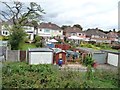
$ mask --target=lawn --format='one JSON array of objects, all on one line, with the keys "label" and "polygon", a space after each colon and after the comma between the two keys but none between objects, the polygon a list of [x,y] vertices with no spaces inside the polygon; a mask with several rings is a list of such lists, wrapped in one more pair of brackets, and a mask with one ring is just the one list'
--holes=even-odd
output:
[{"label": "lawn", "polygon": [[0,34],[0,40],[4,39],[3,38]]},{"label": "lawn", "polygon": [[20,46],[20,50],[27,50],[32,48],[36,48],[35,44],[31,43],[32,44],[28,43],[24,43]]},{"label": "lawn", "polygon": [[23,62],[15,62],[9,63],[11,62],[6,62],[3,64],[2,77],[2,84],[3,88],[117,88],[117,77],[118,77],[116,73],[109,71],[101,71],[97,70],[93,73],[91,74],[93,75],[91,79],[89,80],[86,78],[87,74],[86,72],[70,71],[59,70],[58,66],[54,65],[49,65],[51,64],[45,65],[42,64],[38,65],[28,65],[27,63]]}]

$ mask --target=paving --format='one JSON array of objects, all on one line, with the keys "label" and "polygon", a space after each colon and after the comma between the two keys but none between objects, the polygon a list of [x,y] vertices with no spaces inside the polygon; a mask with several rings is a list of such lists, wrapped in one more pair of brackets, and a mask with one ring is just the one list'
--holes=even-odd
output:
[{"label": "paving", "polygon": [[119,69],[115,66],[114,66],[107,64],[100,64],[95,68],[99,69],[108,70],[117,71]]}]

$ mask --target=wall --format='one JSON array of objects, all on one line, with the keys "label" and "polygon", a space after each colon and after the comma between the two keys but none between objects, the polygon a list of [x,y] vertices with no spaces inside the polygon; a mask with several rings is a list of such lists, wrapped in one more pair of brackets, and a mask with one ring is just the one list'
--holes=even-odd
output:
[{"label": "wall", "polygon": [[53,62],[53,53],[51,52],[29,52],[29,64],[52,64]]},{"label": "wall", "polygon": [[7,61],[11,61],[13,62],[18,61],[22,61],[20,62],[24,61],[27,62],[27,51],[13,50],[6,50],[5,55],[5,60]]},{"label": "wall", "polygon": [[7,50],[6,53],[6,60],[9,61],[20,61],[19,56],[20,58],[19,54],[19,50]]},{"label": "wall", "polygon": [[107,60],[108,64],[115,66],[118,66],[118,54],[110,53],[108,53],[108,59]]},{"label": "wall", "polygon": [[107,54],[105,53],[94,53],[93,55],[93,59],[99,64],[105,64],[107,60],[106,61],[107,57]]}]

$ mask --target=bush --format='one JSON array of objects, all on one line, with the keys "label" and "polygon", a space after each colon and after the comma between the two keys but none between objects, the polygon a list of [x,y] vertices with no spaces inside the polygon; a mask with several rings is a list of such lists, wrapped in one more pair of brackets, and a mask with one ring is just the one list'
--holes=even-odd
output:
[{"label": "bush", "polygon": [[83,61],[83,64],[87,66],[90,65],[91,67],[94,61],[91,56],[87,55]]},{"label": "bush", "polygon": [[[2,77],[2,87],[5,88],[101,88],[105,87],[106,88],[117,87],[117,74],[106,71],[108,72],[102,72],[96,71],[91,73],[91,66],[88,66],[88,70],[87,74],[84,72],[71,71],[59,70],[58,66],[54,65],[46,64],[48,65],[43,64],[35,65],[28,65],[27,63],[23,62],[13,62],[11,63],[7,62],[3,64]],[[92,74],[93,74],[95,78],[91,79],[92,78]],[[85,76],[86,75],[88,76]],[[106,85],[108,86],[105,86]]]}]

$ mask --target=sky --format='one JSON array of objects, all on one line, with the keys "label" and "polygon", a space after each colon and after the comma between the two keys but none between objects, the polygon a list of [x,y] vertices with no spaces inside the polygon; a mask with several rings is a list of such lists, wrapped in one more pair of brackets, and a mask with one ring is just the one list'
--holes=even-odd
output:
[{"label": "sky", "polygon": [[[65,25],[71,25],[71,26],[75,24],[80,24],[83,28],[83,30],[85,30],[89,28],[98,28],[102,29],[106,31],[112,30],[113,28],[118,29],[118,4],[119,0],[29,0],[29,1],[33,1],[39,3],[46,13],[47,14],[43,15],[44,22],[51,22],[56,24],[60,26]],[[28,0],[17,0],[19,1],[29,2],[28,1]],[[7,0],[2,0],[5,1],[9,1]],[[12,1],[14,0],[10,0]]]}]

